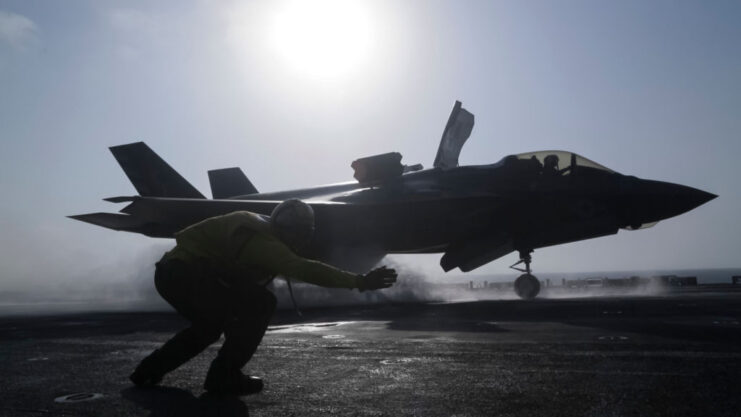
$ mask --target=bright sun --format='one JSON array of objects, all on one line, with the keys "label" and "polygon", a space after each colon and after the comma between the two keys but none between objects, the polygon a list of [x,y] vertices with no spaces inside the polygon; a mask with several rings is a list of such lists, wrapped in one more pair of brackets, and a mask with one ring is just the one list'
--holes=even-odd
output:
[{"label": "bright sun", "polygon": [[301,74],[314,78],[331,79],[349,75],[364,64],[370,55],[371,41],[371,30],[368,12],[360,2],[345,0],[321,0],[307,1],[295,0],[284,3],[282,8],[275,14],[270,26],[270,43],[273,50],[286,65]]}]

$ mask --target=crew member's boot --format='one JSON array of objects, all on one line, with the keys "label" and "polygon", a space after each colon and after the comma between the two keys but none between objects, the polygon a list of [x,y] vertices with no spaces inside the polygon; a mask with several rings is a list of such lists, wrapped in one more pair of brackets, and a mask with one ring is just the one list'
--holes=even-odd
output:
[{"label": "crew member's boot", "polygon": [[217,356],[213,361],[210,367],[203,387],[210,393],[220,395],[248,395],[262,391],[263,383],[261,379],[243,374],[241,370],[254,354],[261,341],[266,330],[275,304],[274,297],[271,293],[267,300],[265,310],[247,317],[237,317],[226,324],[224,332],[225,340]]},{"label": "crew member's boot", "polygon": [[159,365],[162,361],[160,350],[155,350],[140,363],[135,370],[128,378],[138,387],[150,387],[158,384],[162,379],[165,373]]},{"label": "crew member's boot", "polygon": [[231,366],[222,358],[217,357],[212,363],[207,375],[204,385],[205,390],[210,394],[215,395],[230,395],[241,396],[259,393],[263,388],[263,382],[260,378],[243,374],[241,371]]}]

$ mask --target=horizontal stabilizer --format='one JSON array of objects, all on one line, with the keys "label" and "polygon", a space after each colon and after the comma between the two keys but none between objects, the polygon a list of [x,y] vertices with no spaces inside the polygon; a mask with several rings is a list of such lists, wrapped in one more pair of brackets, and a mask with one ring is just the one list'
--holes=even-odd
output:
[{"label": "horizontal stabilizer", "polygon": [[134,186],[141,196],[150,197],[188,198],[206,199],[204,196],[143,142],[138,142],[129,144],[111,147],[110,150]]},{"label": "horizontal stabilizer", "polygon": [[132,230],[140,228],[145,224],[141,219],[125,214],[105,213],[99,212],[101,213],[95,213],[67,216],[70,218],[95,225],[104,227],[115,230]]},{"label": "horizontal stabilizer", "polygon": [[209,178],[212,194],[214,199],[224,199],[232,197],[253,194],[257,194],[258,191],[242,171],[239,167],[233,167],[208,171]]},{"label": "horizontal stabilizer", "polygon": [[116,196],[118,197],[113,197],[105,198],[102,200],[109,202],[116,203],[129,202],[134,201],[140,198],[142,198],[138,196]]}]

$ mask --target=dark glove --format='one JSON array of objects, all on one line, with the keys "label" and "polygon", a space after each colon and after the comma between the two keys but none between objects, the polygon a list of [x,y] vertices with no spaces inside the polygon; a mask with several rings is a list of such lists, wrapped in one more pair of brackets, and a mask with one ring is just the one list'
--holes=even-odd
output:
[{"label": "dark glove", "polygon": [[388,288],[396,282],[397,274],[395,270],[382,266],[382,267],[374,269],[366,274],[359,277],[358,282],[358,287],[361,292],[367,290],[374,290],[384,288]]}]

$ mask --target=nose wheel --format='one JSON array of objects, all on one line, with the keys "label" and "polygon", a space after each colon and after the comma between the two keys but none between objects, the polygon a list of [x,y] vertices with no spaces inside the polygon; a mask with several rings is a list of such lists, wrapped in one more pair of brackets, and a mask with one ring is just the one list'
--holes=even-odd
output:
[{"label": "nose wheel", "polygon": [[[531,299],[536,297],[540,290],[540,284],[537,278],[531,274],[530,264],[532,260],[530,254],[533,250],[529,250],[525,251],[520,251],[520,260],[509,267],[511,268],[524,273],[515,280],[514,287],[515,291],[518,296],[523,299]],[[517,267],[521,264],[525,264],[525,268]]]}]

